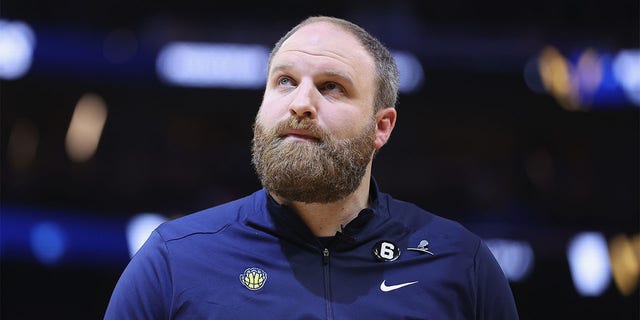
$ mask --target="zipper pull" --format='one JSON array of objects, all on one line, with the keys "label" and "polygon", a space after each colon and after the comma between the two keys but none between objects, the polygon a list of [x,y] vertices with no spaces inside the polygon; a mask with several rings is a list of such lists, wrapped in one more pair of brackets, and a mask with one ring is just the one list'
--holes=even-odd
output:
[{"label": "zipper pull", "polygon": [[324,248],[323,251],[323,262],[325,265],[329,263],[329,252],[328,248]]}]

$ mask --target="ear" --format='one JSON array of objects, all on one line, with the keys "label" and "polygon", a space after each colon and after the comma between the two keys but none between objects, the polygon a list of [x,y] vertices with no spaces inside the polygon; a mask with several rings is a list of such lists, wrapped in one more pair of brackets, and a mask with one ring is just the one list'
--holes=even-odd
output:
[{"label": "ear", "polygon": [[384,108],[377,112],[376,117],[376,137],[374,142],[374,146],[376,150],[378,150],[387,143],[389,139],[395,125],[397,114],[396,108]]}]

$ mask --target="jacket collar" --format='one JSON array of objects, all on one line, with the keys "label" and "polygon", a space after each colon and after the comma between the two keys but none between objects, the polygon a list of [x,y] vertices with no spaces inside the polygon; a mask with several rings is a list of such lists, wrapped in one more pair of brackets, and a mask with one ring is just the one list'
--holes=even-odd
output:
[{"label": "jacket collar", "polygon": [[[256,195],[255,208],[259,215],[249,215],[247,223],[251,226],[283,239],[316,247],[321,246],[320,242],[291,207],[277,203],[263,188]],[[362,209],[356,218],[343,227],[336,235],[335,239],[332,243],[333,249],[348,250],[376,235],[378,231],[382,232],[382,226],[389,218],[386,198],[379,190],[375,180],[372,176],[369,193],[371,207]]]}]

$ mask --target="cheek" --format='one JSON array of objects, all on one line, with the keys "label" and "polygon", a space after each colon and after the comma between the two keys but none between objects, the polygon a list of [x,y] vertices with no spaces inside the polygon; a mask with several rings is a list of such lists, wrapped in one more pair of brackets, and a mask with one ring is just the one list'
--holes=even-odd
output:
[{"label": "cheek", "polygon": [[263,103],[260,107],[257,113],[256,118],[256,122],[261,124],[264,125],[273,122],[275,117],[276,112],[271,108]]},{"label": "cheek", "polygon": [[259,125],[263,128],[267,130],[268,126],[267,124],[271,122],[269,120],[264,118],[265,114],[264,112],[260,111],[259,111],[256,117],[254,125]]},{"label": "cheek", "polygon": [[337,114],[333,114],[329,116],[319,117],[319,124],[324,128],[329,131],[337,138],[350,138],[355,136],[361,134],[365,127],[365,118],[359,113],[348,113],[344,112]]},{"label": "cheek", "polygon": [[281,99],[273,99],[267,96],[265,96],[259,109],[257,115],[257,119],[259,119],[263,124],[277,122],[281,120],[289,117],[289,113],[286,102]]}]

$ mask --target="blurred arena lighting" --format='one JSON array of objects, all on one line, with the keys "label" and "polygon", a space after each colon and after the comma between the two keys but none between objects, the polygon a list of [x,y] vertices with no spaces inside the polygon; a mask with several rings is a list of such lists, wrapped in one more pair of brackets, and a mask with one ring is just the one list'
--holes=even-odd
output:
[{"label": "blurred arena lighting", "polygon": [[611,279],[609,257],[606,240],[602,234],[597,232],[583,232],[576,235],[570,240],[567,250],[567,257],[573,282],[576,289],[580,295],[593,297],[601,295],[607,288]]},{"label": "blurred arena lighting", "polygon": [[32,28],[27,24],[21,21],[9,21],[0,19],[0,79],[4,79],[11,80],[19,78],[26,74],[31,66],[33,54],[36,43],[36,39]]},{"label": "blurred arena lighting", "polygon": [[529,58],[525,65],[523,74],[524,80],[528,88],[532,91],[538,94],[547,94],[547,88],[546,88],[542,78],[543,73],[540,69],[540,64],[537,56],[534,58]]},{"label": "blurred arena lighting", "polygon": [[[243,44],[188,42],[172,42],[163,47],[159,52],[156,62],[156,71],[159,77],[165,82],[172,85],[190,87],[212,87],[232,89],[260,89],[265,83],[268,59],[270,51],[267,47],[261,45]],[[417,57],[410,52],[392,51],[400,72],[400,92],[407,93],[418,90],[424,80],[424,74],[422,66]]]},{"label": "blurred arena lighting", "polygon": [[631,100],[636,105],[640,106],[640,49],[630,50],[623,50],[618,53],[614,59],[613,64],[613,70],[615,77],[621,85],[629,100]]},{"label": "blurred arena lighting", "polygon": [[30,237],[32,250],[35,256],[42,264],[50,266],[58,263],[65,253],[67,245],[67,240],[61,227],[53,222],[47,221],[36,224],[31,231]]},{"label": "blurred arena lighting", "polygon": [[39,133],[37,128],[33,122],[27,119],[17,119],[11,129],[7,146],[7,156],[9,164],[16,172],[25,172],[29,169],[35,158],[39,142]]},{"label": "blurred arena lighting", "polygon": [[552,46],[546,46],[537,57],[527,62],[524,69],[524,79],[527,85],[533,92],[542,93],[547,93],[553,96],[562,108],[571,111],[583,111],[602,108],[613,108],[628,105],[635,105],[640,106],[640,66],[640,50],[623,50],[614,55],[591,48],[587,48],[578,52],[573,59],[565,56],[556,48]]},{"label": "blurred arena lighting", "polygon": [[598,52],[597,53],[594,49],[588,48],[580,55],[574,68],[575,72],[573,82],[574,90],[578,91],[579,103],[582,105],[586,105],[590,106],[598,89],[601,85],[604,77],[603,62]]},{"label": "blurred arena lighting", "polygon": [[152,213],[143,213],[135,216],[127,223],[126,232],[127,241],[130,257],[133,257],[135,254],[158,226],[168,220],[161,215]]},{"label": "blurred arena lighting", "polygon": [[534,252],[529,242],[506,239],[486,239],[485,241],[490,250],[493,254],[505,274],[510,281],[517,282],[525,280],[533,268],[534,262]]},{"label": "blurred arena lighting", "polygon": [[69,266],[83,266],[98,267],[121,266],[129,260],[125,232],[125,220],[120,218],[107,218],[86,212],[59,211],[48,208],[41,208],[11,205],[0,203],[0,209],[2,221],[0,225],[0,261],[15,261],[41,264],[48,267]]},{"label": "blurred arena lighting", "polygon": [[555,47],[549,46],[543,49],[538,58],[538,71],[543,84],[546,91],[555,97],[562,106],[568,109],[573,110],[577,109],[578,105],[576,100],[575,93],[572,89],[570,75],[570,63]]},{"label": "blurred arena lighting", "polygon": [[640,233],[630,238],[623,234],[619,234],[610,239],[609,244],[609,252],[611,263],[612,275],[616,286],[622,295],[627,296],[633,293],[638,287],[640,276]]},{"label": "blurred arena lighting", "polygon": [[97,149],[107,117],[107,108],[103,99],[95,94],[89,93],[84,95],[79,99],[72,116],[65,140],[67,153],[70,159],[75,162],[84,162],[88,160],[93,156]]},{"label": "blurred arena lighting", "polygon": [[187,42],[176,42],[167,44],[159,53],[156,62],[156,70],[160,78],[169,84],[192,87],[216,87],[234,89],[256,89],[262,86],[266,77],[267,62],[269,51],[266,47],[258,45],[199,43]]},{"label": "blurred arena lighting", "polygon": [[424,80],[424,72],[421,64],[417,57],[411,53],[398,51],[391,51],[392,54],[398,66],[400,78],[399,92],[409,93],[416,91],[420,88]]}]

